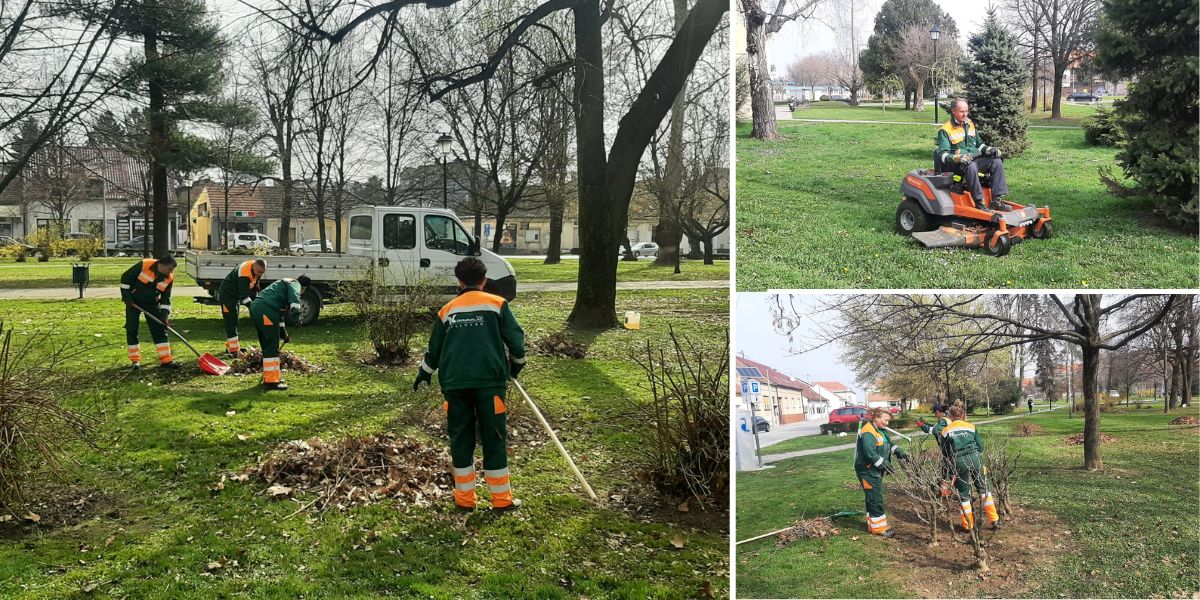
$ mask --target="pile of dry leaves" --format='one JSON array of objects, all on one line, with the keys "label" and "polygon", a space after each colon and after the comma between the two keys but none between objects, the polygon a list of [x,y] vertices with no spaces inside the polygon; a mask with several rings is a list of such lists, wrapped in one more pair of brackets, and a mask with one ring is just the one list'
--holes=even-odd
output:
[{"label": "pile of dry leaves", "polygon": [[[1066,443],[1070,445],[1078,445],[1083,444],[1084,433],[1080,433],[1078,434],[1072,435],[1065,438]],[[1100,441],[1103,443],[1113,442],[1118,440],[1118,437],[1103,433],[1102,433],[1100,435]]]},{"label": "pile of dry leaves", "polygon": [[1172,425],[1200,425],[1200,420],[1195,417],[1188,415],[1184,415],[1186,416],[1181,416],[1174,419],[1169,423]]},{"label": "pile of dry leaves", "polygon": [[587,348],[585,344],[571,339],[564,332],[558,332],[535,341],[532,345],[537,353],[544,356],[563,358],[582,359],[586,357]]},{"label": "pile of dry leaves", "polygon": [[825,538],[839,534],[839,529],[833,526],[831,517],[819,517],[796,522],[792,527],[779,533],[777,537],[776,546],[781,547],[800,539],[809,538]]},{"label": "pile of dry leaves", "polygon": [[[257,348],[250,348],[242,351],[240,357],[232,362],[229,373],[237,374],[255,374],[262,371],[262,350]],[[305,373],[320,372],[319,367],[291,352],[283,351],[280,356],[281,370]]]},{"label": "pile of dry leaves", "polygon": [[321,510],[331,506],[338,509],[367,504],[390,498],[406,503],[427,506],[434,500],[450,496],[454,483],[449,471],[451,462],[447,450],[428,446],[410,437],[386,433],[326,442],[316,438],[286,442],[279,446],[259,465],[247,468],[236,480],[252,477],[270,485],[265,492],[272,497],[287,497],[297,490],[317,495],[313,503]]},{"label": "pile of dry leaves", "polygon": [[1024,421],[1017,424],[1013,429],[1014,434],[1018,437],[1030,437],[1036,435],[1044,429],[1039,424],[1035,423],[1025,422]]}]

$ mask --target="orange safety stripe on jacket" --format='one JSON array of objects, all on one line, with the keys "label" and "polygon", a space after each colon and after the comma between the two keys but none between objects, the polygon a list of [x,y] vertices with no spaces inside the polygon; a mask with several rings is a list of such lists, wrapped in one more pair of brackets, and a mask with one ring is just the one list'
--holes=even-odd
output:
[{"label": "orange safety stripe on jacket", "polygon": [[254,261],[244,261],[239,267],[239,276],[246,277],[250,280],[250,287],[253,288],[257,283],[258,278],[254,275],[253,270]]},{"label": "orange safety stripe on jacket", "polygon": [[502,297],[477,290],[472,290],[456,297],[442,307],[438,314],[440,320],[444,321],[447,315],[455,308],[469,306],[494,306],[497,310],[501,308],[505,301]]},{"label": "orange safety stripe on jacket", "polygon": [[[148,285],[155,281],[157,274],[154,269],[157,259],[142,259],[142,271],[138,277],[139,281]],[[157,284],[156,287],[159,292],[164,291],[173,281],[173,273],[168,275],[165,279]]]}]

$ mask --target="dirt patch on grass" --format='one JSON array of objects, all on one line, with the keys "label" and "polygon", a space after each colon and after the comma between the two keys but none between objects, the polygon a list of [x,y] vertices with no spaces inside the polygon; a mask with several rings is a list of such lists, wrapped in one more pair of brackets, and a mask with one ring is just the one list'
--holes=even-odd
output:
[{"label": "dirt patch on grass", "polygon": [[[1065,437],[1064,441],[1069,445],[1080,445],[1084,443],[1084,434],[1080,433]],[[1116,436],[1108,435],[1110,434],[1100,433],[1100,443],[1110,443],[1120,440]]]},{"label": "dirt patch on grass", "polygon": [[[257,348],[244,349],[239,358],[230,363],[230,374],[257,374],[262,372],[262,351]],[[283,371],[305,373],[320,372],[321,368],[292,352],[282,351],[280,355],[280,366]]]},{"label": "dirt patch on grass", "polygon": [[101,491],[74,484],[58,483],[41,488],[36,497],[28,498],[20,508],[12,511],[0,510],[0,539],[19,537],[26,534],[43,534],[56,529],[72,526],[91,519],[120,519],[121,513],[117,499],[106,495]]},{"label": "dirt patch on grass", "polygon": [[1022,421],[1016,424],[1012,427],[1013,435],[1020,437],[1032,437],[1042,432],[1043,430],[1042,426],[1036,423]]},{"label": "dirt patch on grass", "polygon": [[551,357],[577,359],[585,359],[587,352],[587,344],[575,340],[563,332],[556,332],[533,342],[532,347],[537,354]]},{"label": "dirt patch on grass", "polygon": [[988,572],[977,573],[971,544],[954,541],[944,527],[939,532],[939,545],[928,545],[928,528],[904,508],[889,517],[889,521],[896,530],[896,536],[888,542],[895,568],[900,570],[910,592],[916,597],[935,598],[975,598],[984,597],[1015,598],[1026,594],[1038,582],[1032,579],[1039,567],[1051,564],[1075,549],[1074,534],[1064,522],[1049,513],[1018,507],[1013,514],[1001,517],[1000,528],[994,535],[987,531],[980,532],[986,541]]}]

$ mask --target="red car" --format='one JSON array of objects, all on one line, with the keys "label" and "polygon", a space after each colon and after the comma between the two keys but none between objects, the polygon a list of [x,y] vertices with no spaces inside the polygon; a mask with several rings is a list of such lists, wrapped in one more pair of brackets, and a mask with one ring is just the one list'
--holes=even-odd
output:
[{"label": "red car", "polygon": [[868,407],[864,406],[851,406],[837,409],[831,412],[827,423],[820,426],[821,433],[834,433],[843,431],[848,432],[857,432],[860,420],[865,419]]}]

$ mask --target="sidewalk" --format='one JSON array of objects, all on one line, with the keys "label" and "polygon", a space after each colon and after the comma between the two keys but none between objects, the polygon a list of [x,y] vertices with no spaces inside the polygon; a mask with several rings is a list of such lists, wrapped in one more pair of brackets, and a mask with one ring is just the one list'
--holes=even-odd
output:
[{"label": "sidewalk", "polygon": [[[852,442],[823,448],[804,450],[762,456],[761,460],[763,464],[768,464],[791,458],[845,450],[854,448],[856,443]],[[1028,416],[1032,413],[1024,413],[994,418],[986,420],[972,422],[976,425],[980,425],[1000,421]],[[929,434],[918,431],[911,434],[905,434],[913,438]],[[1038,414],[1055,410],[1059,410],[1062,406],[1052,409],[1045,409],[1037,411],[1031,414]]]},{"label": "sidewalk", "polygon": [[[696,281],[644,281],[618,282],[616,286],[617,290],[662,290],[685,289],[716,289],[729,287],[729,280],[700,280]],[[58,288],[8,289],[0,291],[0,300],[20,299],[25,300],[69,300],[78,298],[77,288]],[[539,282],[522,284],[518,282],[518,299],[522,293],[541,292],[564,292],[575,291],[577,282]],[[120,297],[119,286],[106,286],[108,287],[87,288],[84,295],[85,299],[116,299]],[[195,286],[173,288],[172,295],[175,299],[209,295],[203,288]]]},{"label": "sidewalk", "polygon": [[[832,119],[811,119],[795,118],[790,120],[798,122],[833,123],[866,124],[907,125],[920,125],[938,127],[941,124],[926,122],[892,121],[862,120]],[[1027,125],[1032,129],[1083,129],[1077,126]]]}]

